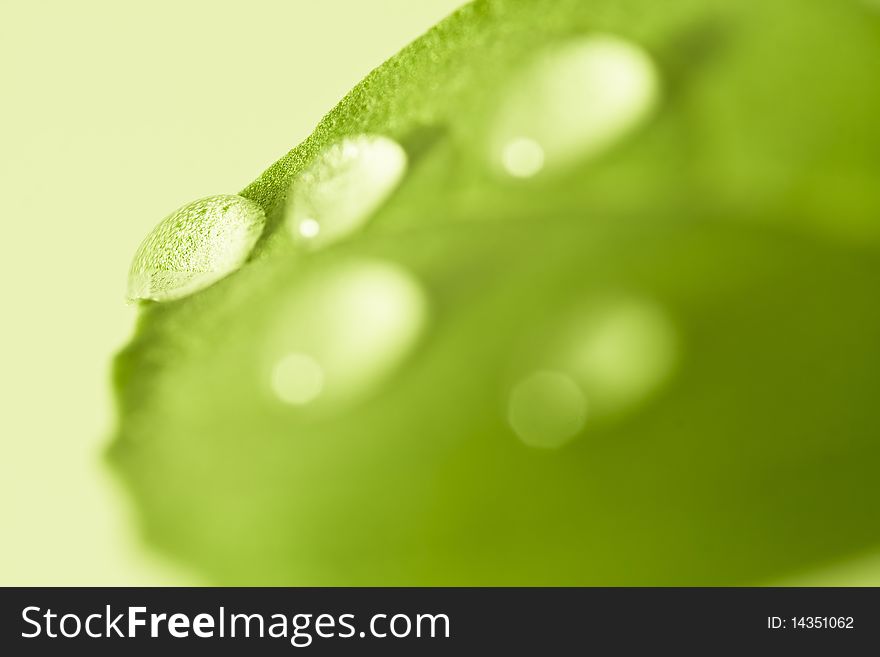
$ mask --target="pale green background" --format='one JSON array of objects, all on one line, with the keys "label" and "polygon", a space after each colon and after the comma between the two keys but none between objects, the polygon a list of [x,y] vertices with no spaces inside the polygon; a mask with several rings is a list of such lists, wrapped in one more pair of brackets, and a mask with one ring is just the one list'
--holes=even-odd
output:
[{"label": "pale green background", "polygon": [[101,465],[100,454],[114,423],[108,384],[108,359],[131,333],[136,310],[123,304],[128,264],[140,240],[158,220],[184,202],[206,195],[237,191],[308,134],[327,111],[366,74],[461,4],[460,0],[287,0],[235,2],[56,2],[0,3],[0,108],[0,179],[2,186],[2,327],[0,374],[3,401],[0,416],[0,584],[97,585],[199,583],[139,548],[127,499]]},{"label": "pale green background", "polygon": [[[461,3],[457,0],[312,0],[180,3],[56,2],[0,4],[0,108],[0,178],[3,196],[0,284],[2,288],[0,455],[0,584],[91,585],[200,583],[188,574],[146,553],[138,544],[127,499],[101,465],[100,454],[114,423],[108,381],[109,358],[131,333],[136,310],[123,304],[126,272],[134,249],[153,224],[179,205],[204,195],[237,191],[310,132],[322,115],[368,72]],[[811,574],[787,583],[880,583],[880,558]]]}]

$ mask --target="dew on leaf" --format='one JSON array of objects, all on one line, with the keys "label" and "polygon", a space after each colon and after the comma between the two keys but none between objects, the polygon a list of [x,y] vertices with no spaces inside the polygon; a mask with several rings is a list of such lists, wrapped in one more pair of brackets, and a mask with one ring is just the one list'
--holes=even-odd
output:
[{"label": "dew on leaf", "polygon": [[298,225],[298,231],[301,236],[306,239],[310,239],[316,237],[320,232],[320,224],[315,220],[309,217],[306,217],[301,220]]},{"label": "dew on leaf", "polygon": [[581,335],[572,343],[570,355],[572,371],[588,391],[599,409],[610,412],[617,412],[636,405],[668,378],[676,359],[676,335],[671,323],[662,309],[647,301],[631,299],[621,299],[597,311],[584,319],[579,331]]},{"label": "dew on leaf", "polygon": [[127,297],[131,300],[169,301],[182,298],[205,288],[238,269],[247,259],[264,228],[266,216],[259,205],[243,197],[232,195],[217,195],[198,200],[183,206],[160,222],[147,236],[136,251],[129,273]]},{"label": "dew on leaf", "polygon": [[396,189],[407,169],[407,154],[398,143],[386,137],[369,135],[348,138],[332,145],[319,155],[314,162],[292,181],[285,210],[285,220],[294,241],[308,248],[321,248],[345,238],[363,227],[366,223]]},{"label": "dew on leaf", "polygon": [[490,158],[503,172],[516,177],[530,177],[542,169],[560,169],[595,156],[610,147],[645,120],[654,108],[659,94],[659,77],[651,57],[636,44],[611,35],[595,35],[570,40],[539,53],[507,91],[494,119],[489,146]]},{"label": "dew on leaf", "polygon": [[519,178],[529,178],[539,173],[544,166],[545,157],[543,149],[540,144],[532,139],[524,138],[517,138],[510,141],[504,148],[502,155],[502,163],[505,169],[511,176]]},{"label": "dew on leaf", "polygon": [[404,269],[388,262],[371,260],[333,262],[313,274],[293,291],[290,300],[280,308],[277,324],[268,343],[272,390],[285,402],[325,408],[355,400],[369,393],[400,365],[416,344],[424,328],[428,307],[426,296],[419,282]]},{"label": "dew on leaf", "polygon": [[579,385],[567,374],[556,371],[537,371],[520,380],[511,391],[508,402],[508,422],[522,442],[531,447],[544,448],[558,448],[567,443],[582,430],[587,416],[587,400]]},{"label": "dew on leaf", "polygon": [[591,411],[598,416],[630,410],[647,397],[669,378],[677,359],[678,343],[676,331],[664,310],[652,301],[627,296],[607,299],[581,309],[567,318],[544,338],[544,344],[553,345],[544,356],[544,360],[569,373],[585,391],[591,402]]},{"label": "dew on leaf", "polygon": [[527,360],[516,368],[525,373],[513,389],[508,403],[508,421],[520,439],[528,445],[540,447],[558,447],[568,442],[582,430],[588,413],[591,423],[632,410],[660,387],[670,376],[677,360],[678,340],[672,324],[663,310],[654,303],[635,297],[623,296],[610,298],[584,306],[566,314],[537,335]]},{"label": "dew on leaf", "polygon": [[320,395],[324,382],[324,372],[320,365],[313,359],[306,355],[298,353],[291,353],[282,358],[276,365],[272,374],[272,387],[278,397],[283,401],[292,405],[302,405],[310,403]]}]

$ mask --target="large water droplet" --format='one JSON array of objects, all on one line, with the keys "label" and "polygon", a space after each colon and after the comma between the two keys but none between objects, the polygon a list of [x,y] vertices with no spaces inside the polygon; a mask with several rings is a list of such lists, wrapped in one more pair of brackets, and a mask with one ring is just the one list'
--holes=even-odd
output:
[{"label": "large water droplet", "polygon": [[504,172],[516,177],[530,177],[544,168],[560,168],[594,156],[611,146],[649,116],[659,94],[659,78],[652,60],[638,45],[610,35],[596,35],[571,40],[540,53],[509,90],[495,118],[490,144],[491,158]]},{"label": "large water droplet", "polygon": [[415,345],[425,325],[428,306],[424,290],[406,270],[387,262],[368,260],[333,263],[314,273],[295,290],[291,299],[282,309],[277,326],[269,342],[270,377],[274,393],[288,403],[324,408],[355,400],[370,392],[394,370]]},{"label": "large water droplet", "polygon": [[565,444],[582,430],[587,414],[587,402],[581,389],[573,379],[564,373],[553,371],[538,371],[521,380],[513,389],[510,395],[508,406],[508,422],[522,441],[529,446],[544,448],[558,448]]},{"label": "large water droplet", "polygon": [[329,147],[305,170],[292,181],[286,208],[286,223],[295,242],[311,248],[319,248],[340,240],[360,229],[396,189],[407,168],[407,157],[403,148],[393,140],[380,136],[363,135],[346,139]]},{"label": "large water droplet", "polygon": [[207,287],[236,270],[244,263],[260,236],[265,224],[265,214],[258,204],[239,196],[231,195],[218,195],[202,199],[185,205],[161,221],[142,242],[135,255],[130,270],[128,284],[128,297],[132,300],[145,299],[157,301],[168,301],[181,298]]}]

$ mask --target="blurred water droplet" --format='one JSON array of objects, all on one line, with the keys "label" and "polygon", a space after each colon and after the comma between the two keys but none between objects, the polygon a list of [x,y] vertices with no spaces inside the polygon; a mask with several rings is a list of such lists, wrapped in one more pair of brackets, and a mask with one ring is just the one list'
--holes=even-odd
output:
[{"label": "blurred water droplet", "polygon": [[[647,118],[654,107],[659,93],[659,78],[652,59],[638,45],[610,35],[596,35],[571,40],[540,53],[509,90],[494,120],[490,145],[491,157],[505,172],[518,177],[533,175],[545,165],[547,169],[565,167],[598,154],[616,142]],[[511,165],[512,161],[530,162],[530,165]]]},{"label": "blurred water droplet", "polygon": [[[309,399],[310,407],[323,408],[353,401],[373,391],[402,361],[414,347],[425,326],[428,306],[424,291],[415,278],[402,268],[387,262],[368,260],[333,262],[313,273],[294,290],[289,301],[282,306],[277,325],[269,342],[270,362],[276,362],[279,357],[294,381],[293,389],[314,388],[302,382],[316,380],[314,371],[322,372],[320,395],[316,394]],[[281,397],[306,397],[305,393],[280,394],[278,387],[278,370],[273,367],[273,389]],[[290,354],[296,354],[296,361],[289,361]],[[306,366],[304,358],[314,364]]]},{"label": "blurred water droplet", "polygon": [[340,240],[360,229],[396,189],[407,168],[407,156],[403,148],[393,140],[380,136],[362,135],[346,139],[329,147],[305,170],[292,181],[286,209],[286,221],[294,241],[310,248],[319,248]]},{"label": "blurred water droplet", "polygon": [[528,373],[514,388],[508,407],[508,421],[522,441],[532,446],[557,447],[565,443],[582,430],[588,411],[591,424],[625,412],[632,412],[670,377],[678,356],[678,339],[672,324],[663,310],[652,302],[630,297],[616,297],[597,301],[568,313],[533,337],[533,344],[517,367],[519,371]]},{"label": "blurred water droplet", "polygon": [[518,138],[509,142],[504,148],[502,155],[502,163],[507,172],[512,176],[520,178],[530,178],[540,172],[544,165],[545,157],[542,147],[535,140],[524,138]]},{"label": "blurred water droplet", "polygon": [[582,430],[587,416],[587,401],[580,387],[569,375],[555,371],[538,371],[521,380],[513,389],[509,397],[508,410],[508,421],[517,435],[526,445],[542,448],[558,448],[568,442]]},{"label": "blurred water droplet", "polygon": [[598,418],[632,409],[658,388],[670,375],[677,359],[678,343],[675,329],[663,310],[649,301],[627,297],[616,297],[593,303],[563,317],[555,327],[540,336],[540,347],[530,362],[564,372],[575,380],[590,400],[591,415]]},{"label": "blurred water droplet", "polygon": [[294,405],[304,405],[310,403],[320,395],[324,382],[324,371],[315,360],[306,355],[298,353],[291,353],[282,358],[275,366],[272,377],[272,387],[279,398],[286,403]]},{"label": "blurred water droplet", "polygon": [[130,269],[128,283],[128,297],[132,300],[145,299],[157,301],[168,301],[181,298],[205,288],[236,270],[244,263],[262,233],[265,223],[265,214],[258,204],[239,196],[229,195],[217,195],[192,202],[182,207],[161,221],[148,235],[138,248]]},{"label": "blurred water droplet", "polygon": [[676,335],[671,323],[661,309],[649,302],[631,299],[620,299],[591,313],[576,330],[581,334],[572,342],[570,354],[571,371],[585,388],[598,409],[604,412],[619,412],[638,403],[662,383],[670,374],[676,358]]},{"label": "blurred water droplet", "polygon": [[320,225],[316,220],[307,217],[301,220],[298,226],[298,232],[303,238],[310,239],[316,237],[320,231]]}]

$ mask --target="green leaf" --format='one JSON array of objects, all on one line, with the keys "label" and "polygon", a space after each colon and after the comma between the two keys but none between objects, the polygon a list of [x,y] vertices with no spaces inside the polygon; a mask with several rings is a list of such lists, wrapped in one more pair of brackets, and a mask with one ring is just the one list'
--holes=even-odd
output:
[{"label": "green leaf", "polygon": [[[466,6],[367,77],[320,124],[312,135],[240,193],[265,211],[267,225],[247,264],[208,288],[176,301],[143,304],[135,337],[114,362],[120,425],[110,457],[135,499],[145,536],[153,545],[223,584],[369,585],[600,584],[755,584],[837,561],[878,546],[880,355],[880,184],[880,13],[865,3],[808,1],[495,0]],[[372,151],[375,137],[401,145],[404,158]],[[310,242],[327,225],[333,238]]]}]

